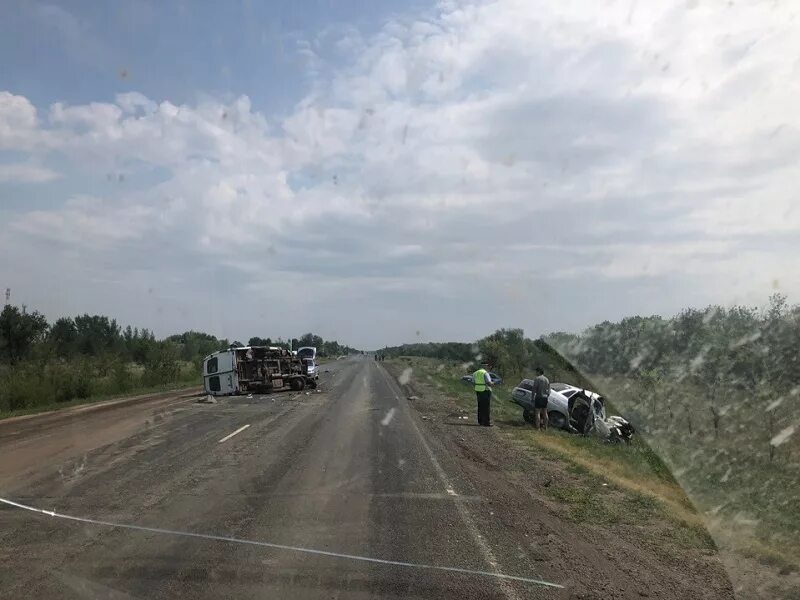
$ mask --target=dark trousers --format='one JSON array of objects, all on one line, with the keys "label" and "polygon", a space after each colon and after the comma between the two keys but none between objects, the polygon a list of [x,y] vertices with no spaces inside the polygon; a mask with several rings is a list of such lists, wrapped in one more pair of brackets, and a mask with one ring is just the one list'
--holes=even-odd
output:
[{"label": "dark trousers", "polygon": [[490,409],[491,391],[487,390],[482,392],[476,392],[478,408],[477,409],[477,416],[479,425],[487,426],[490,425]]}]

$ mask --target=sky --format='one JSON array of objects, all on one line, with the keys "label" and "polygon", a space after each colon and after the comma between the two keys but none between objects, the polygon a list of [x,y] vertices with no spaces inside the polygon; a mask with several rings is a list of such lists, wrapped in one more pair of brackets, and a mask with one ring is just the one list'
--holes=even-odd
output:
[{"label": "sky", "polygon": [[11,288],[11,300],[48,315],[104,314],[165,336],[193,328],[231,339],[291,337],[307,331],[365,349],[407,342],[477,339],[501,327],[521,327],[531,337],[633,315],[674,314],[687,306],[764,304],[774,292],[800,298],[796,261],[800,247],[800,209],[794,197],[800,181],[800,36],[796,35],[800,5],[779,1],[582,2],[525,0],[357,0],[189,2],[27,2],[0,3],[0,288]]}]

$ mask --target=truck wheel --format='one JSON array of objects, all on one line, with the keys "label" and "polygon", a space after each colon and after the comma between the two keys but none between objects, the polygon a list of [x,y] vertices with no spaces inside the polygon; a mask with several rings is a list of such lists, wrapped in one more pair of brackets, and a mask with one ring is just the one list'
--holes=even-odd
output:
[{"label": "truck wheel", "polygon": [[534,416],[533,412],[527,409],[524,409],[523,414],[523,419],[529,424],[534,425],[535,423]]},{"label": "truck wheel", "polygon": [[290,381],[290,388],[295,391],[302,391],[305,386],[305,381],[301,378],[295,378]]}]

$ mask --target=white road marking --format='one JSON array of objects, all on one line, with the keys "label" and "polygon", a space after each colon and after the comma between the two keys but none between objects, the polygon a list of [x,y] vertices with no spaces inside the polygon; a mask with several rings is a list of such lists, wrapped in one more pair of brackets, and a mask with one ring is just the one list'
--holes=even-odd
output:
[{"label": "white road marking", "polygon": [[269,542],[234,538],[227,536],[189,532],[113,522],[58,513],[54,510],[47,511],[0,497],[0,503],[35,513],[72,521],[120,529],[139,531],[240,544],[338,558],[402,567],[450,572],[471,575],[497,578],[501,580],[511,580],[554,588],[564,588],[561,585],[531,578],[457,567],[383,559],[373,557],[340,553],[326,550],[280,544]]},{"label": "white road marking", "polygon": [[240,433],[246,429],[251,425],[247,424],[246,424],[235,431],[224,437],[225,438],[220,439],[218,443],[222,443],[228,440],[239,433]]},{"label": "white road marking", "polygon": [[[499,570],[499,564],[490,546],[484,538],[471,517],[463,500],[456,492],[447,475],[424,436],[417,425],[415,420],[409,415],[409,421],[428,456],[435,471],[448,494],[453,496],[453,500],[460,518],[486,560],[496,574]],[[508,600],[519,600],[519,595],[502,577],[499,585],[500,589]],[[384,369],[379,369],[383,378],[388,384],[397,401],[400,402],[400,398],[394,390],[396,384],[388,375]]]},{"label": "white road marking", "polygon": [[394,416],[395,412],[396,409],[393,407],[389,409],[384,417],[381,421],[381,425],[386,426],[390,425],[389,424],[392,420]]}]

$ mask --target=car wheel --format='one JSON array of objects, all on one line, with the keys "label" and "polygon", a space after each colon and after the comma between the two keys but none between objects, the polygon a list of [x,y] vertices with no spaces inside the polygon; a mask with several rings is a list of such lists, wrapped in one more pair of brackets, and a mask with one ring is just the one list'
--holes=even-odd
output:
[{"label": "car wheel", "polygon": [[562,413],[555,411],[550,411],[548,414],[548,418],[549,426],[558,429],[566,429],[566,417]]},{"label": "car wheel", "polygon": [[528,424],[535,425],[535,420],[533,412],[527,409],[524,409],[523,414],[523,418]]},{"label": "car wheel", "polygon": [[298,377],[291,380],[290,383],[290,388],[294,391],[302,391],[305,386],[305,381],[301,378]]}]

